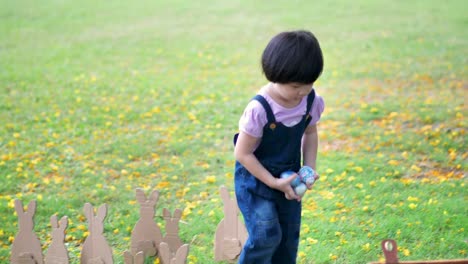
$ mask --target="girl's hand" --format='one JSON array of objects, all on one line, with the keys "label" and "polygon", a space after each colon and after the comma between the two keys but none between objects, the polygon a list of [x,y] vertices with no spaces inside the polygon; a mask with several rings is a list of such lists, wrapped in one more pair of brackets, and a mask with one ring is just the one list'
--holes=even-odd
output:
[{"label": "girl's hand", "polygon": [[285,195],[286,199],[291,200],[295,200],[300,201],[301,197],[296,194],[291,186],[291,182],[297,177],[300,177],[296,174],[293,175],[287,178],[275,178],[275,182],[273,187],[272,185],[272,188],[279,190],[285,193]]},{"label": "girl's hand", "polygon": [[318,175],[316,171],[314,171],[314,175],[315,181],[311,184],[306,184],[308,190],[310,190],[314,187],[313,186],[320,177],[319,174]]}]

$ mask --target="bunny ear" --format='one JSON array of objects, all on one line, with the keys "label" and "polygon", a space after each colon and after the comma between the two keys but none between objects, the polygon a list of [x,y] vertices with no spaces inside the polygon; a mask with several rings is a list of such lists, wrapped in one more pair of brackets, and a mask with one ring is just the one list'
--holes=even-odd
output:
[{"label": "bunny ear", "polygon": [[35,216],[34,215],[36,211],[36,202],[37,201],[33,200],[29,202],[28,207],[28,214],[30,214],[31,216]]},{"label": "bunny ear", "polygon": [[225,204],[227,204],[230,200],[230,196],[228,191],[226,187],[225,186],[221,186],[219,192],[220,190],[220,194]]},{"label": "bunny ear", "polygon": [[50,221],[52,228],[56,228],[60,227],[58,225],[57,217],[55,214],[50,217]]},{"label": "bunny ear", "polygon": [[125,251],[124,254],[124,263],[127,264],[133,264],[133,256],[129,251]]},{"label": "bunny ear", "polygon": [[188,244],[184,244],[178,249],[175,256],[176,262],[177,263],[185,263],[185,261],[187,257],[189,249],[189,245]]},{"label": "bunny ear", "polygon": [[163,263],[166,264],[166,263],[170,263],[172,256],[170,249],[168,244],[164,242],[161,242],[159,246],[159,254]]},{"label": "bunny ear", "polygon": [[97,214],[97,218],[101,220],[102,221],[104,220],[107,214],[107,204],[105,204],[101,205],[98,209]]},{"label": "bunny ear", "polygon": [[136,190],[136,197],[137,201],[141,204],[145,203],[147,199],[145,194],[143,190],[144,189],[138,188]]},{"label": "bunny ear", "polygon": [[163,209],[163,214],[164,218],[171,218],[171,214],[169,210],[166,208]]},{"label": "bunny ear", "polygon": [[67,216],[63,216],[60,220],[60,228],[61,230],[65,230],[67,228],[68,224],[68,218]]},{"label": "bunny ear", "polygon": [[88,220],[91,220],[93,218],[94,214],[93,206],[89,203],[85,203],[84,208],[84,213]]},{"label": "bunny ear", "polygon": [[144,262],[144,258],[145,256],[143,251],[140,251],[135,254],[135,256],[133,256],[131,252],[127,250],[127,251],[124,252],[124,263],[127,264],[143,264]]},{"label": "bunny ear", "polygon": [[182,215],[182,211],[180,209],[176,209],[174,212],[173,218],[174,218],[178,220],[180,220],[180,219]]},{"label": "bunny ear", "polygon": [[155,205],[158,200],[159,198],[159,192],[157,190],[153,190],[150,196],[150,199]]},{"label": "bunny ear", "polygon": [[134,264],[143,264],[144,262],[144,258],[145,256],[143,251],[139,251],[138,254],[137,252],[134,258]]},{"label": "bunny ear", "polygon": [[23,214],[24,212],[23,204],[22,204],[21,200],[17,199],[16,198],[14,202],[15,208],[15,209],[18,215]]}]

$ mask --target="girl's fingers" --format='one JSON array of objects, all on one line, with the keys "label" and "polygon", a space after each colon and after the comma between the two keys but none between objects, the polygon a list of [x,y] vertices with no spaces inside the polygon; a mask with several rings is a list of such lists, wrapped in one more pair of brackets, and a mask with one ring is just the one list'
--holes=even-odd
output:
[{"label": "girl's fingers", "polygon": [[299,177],[298,174],[295,174],[287,178],[287,183],[290,185],[292,182],[293,181],[298,177]]},{"label": "girl's fingers", "polygon": [[308,190],[311,190],[312,189],[314,184],[320,177],[319,174],[315,173],[314,175],[315,181],[314,179],[314,183],[311,184],[308,184],[306,185]]},{"label": "girl's fingers", "polygon": [[298,200],[298,201],[302,198],[298,196],[292,188],[290,188],[288,192],[289,192],[289,195],[291,199],[289,200],[297,200]]},{"label": "girl's fingers", "polygon": [[285,195],[286,199],[291,200],[296,200],[300,201],[301,197],[297,196],[294,191],[290,192],[285,192]]}]

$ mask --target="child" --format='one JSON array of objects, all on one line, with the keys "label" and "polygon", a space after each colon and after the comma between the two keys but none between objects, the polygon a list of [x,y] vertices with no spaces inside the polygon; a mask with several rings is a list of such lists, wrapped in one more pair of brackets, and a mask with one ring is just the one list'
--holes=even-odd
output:
[{"label": "child", "polygon": [[264,264],[268,263],[289,264],[296,263],[301,217],[301,198],[296,195],[290,184],[297,174],[285,179],[279,177],[282,172],[289,170],[296,172],[301,168],[301,151],[303,164],[312,167],[315,172],[318,141],[316,125],[324,109],[324,100],[313,90],[313,84],[321,74],[323,69],[323,58],[320,46],[314,35],[307,31],[281,32],[272,38],[263,53],[261,62],[264,73],[269,82],[264,86],[247,106],[239,122],[239,133],[234,137],[236,162],[235,171],[235,192],[239,207],[243,215],[249,236],[239,257],[239,264]]}]

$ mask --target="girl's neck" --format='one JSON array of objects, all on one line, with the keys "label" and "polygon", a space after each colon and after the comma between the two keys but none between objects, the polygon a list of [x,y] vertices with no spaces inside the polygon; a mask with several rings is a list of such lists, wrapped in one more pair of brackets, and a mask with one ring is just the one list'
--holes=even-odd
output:
[{"label": "girl's neck", "polygon": [[302,100],[289,100],[283,96],[281,94],[279,90],[277,90],[281,88],[276,84],[271,82],[266,85],[265,91],[272,99],[274,101],[281,106],[285,108],[293,108],[299,105],[301,101]]}]

